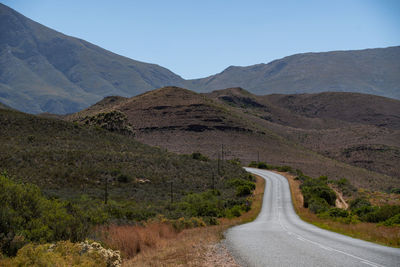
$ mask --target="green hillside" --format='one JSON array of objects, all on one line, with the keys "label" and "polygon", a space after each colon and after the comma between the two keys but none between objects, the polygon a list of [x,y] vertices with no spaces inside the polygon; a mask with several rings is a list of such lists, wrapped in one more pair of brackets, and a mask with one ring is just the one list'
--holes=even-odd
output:
[{"label": "green hillside", "polygon": [[149,216],[153,216],[157,213],[166,213],[165,206],[171,202],[171,183],[172,181],[173,202],[178,202],[190,193],[198,193],[207,191],[213,187],[220,192],[222,200],[236,197],[236,188],[226,182],[233,178],[249,178],[244,170],[237,164],[226,162],[220,164],[220,177],[218,173],[218,162],[196,155],[179,155],[168,152],[164,149],[153,147],[139,143],[131,136],[120,135],[112,133],[97,127],[86,127],[72,123],[54,119],[48,119],[22,113],[16,111],[0,110],[0,124],[2,128],[0,132],[0,170],[6,170],[10,176],[17,180],[38,185],[47,196],[64,199],[75,200],[84,194],[93,199],[103,200],[106,184],[110,201],[130,202],[133,206],[148,207]]}]

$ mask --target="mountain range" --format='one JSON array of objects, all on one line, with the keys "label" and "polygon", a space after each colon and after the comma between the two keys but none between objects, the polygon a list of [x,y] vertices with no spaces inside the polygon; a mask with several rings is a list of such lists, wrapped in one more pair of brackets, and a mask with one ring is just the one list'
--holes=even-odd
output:
[{"label": "mountain range", "polygon": [[349,51],[297,54],[265,64],[261,64],[245,67],[229,67],[220,73],[206,78],[191,80],[185,80],[167,69],[157,65],[137,61],[113,53],[83,40],[65,35],[44,26],[26,17],[5,5],[0,4],[0,102],[18,110],[30,113],[41,113],[46,112],[58,114],[73,113],[88,107],[107,96],[115,95],[125,97],[132,97],[153,89],[171,85],[187,88],[197,92],[210,92],[214,90],[232,87],[242,87],[254,94],[263,95],[274,93],[312,93],[330,91],[367,93],[400,99],[400,47],[395,47]]}]

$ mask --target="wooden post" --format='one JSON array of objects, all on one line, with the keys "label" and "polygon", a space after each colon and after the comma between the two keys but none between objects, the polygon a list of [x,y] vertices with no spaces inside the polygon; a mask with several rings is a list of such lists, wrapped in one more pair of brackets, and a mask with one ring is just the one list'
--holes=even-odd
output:
[{"label": "wooden post", "polygon": [[108,177],[105,177],[105,187],[104,202],[106,206],[108,202]]},{"label": "wooden post", "polygon": [[173,182],[171,179],[170,184],[170,190],[171,204],[173,203]]}]

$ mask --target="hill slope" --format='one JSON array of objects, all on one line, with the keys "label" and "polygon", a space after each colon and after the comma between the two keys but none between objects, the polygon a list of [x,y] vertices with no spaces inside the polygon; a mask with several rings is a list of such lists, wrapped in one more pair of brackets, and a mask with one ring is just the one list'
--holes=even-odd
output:
[{"label": "hill slope", "polygon": [[[288,110],[258,101],[257,97],[241,89],[231,89],[206,95],[202,95],[177,87],[163,88],[130,98],[107,98],[90,108],[67,117],[68,120],[84,123],[88,123],[101,114],[107,114],[119,112],[125,115],[138,140],[148,144],[164,147],[172,151],[180,153],[190,153],[198,151],[213,158],[221,157],[222,144],[225,159],[231,159],[238,158],[245,164],[258,159],[274,165],[287,165],[304,170],[308,174],[313,176],[328,175],[332,178],[348,177],[358,186],[383,189],[395,184],[397,180],[382,173],[372,172],[331,159],[311,147],[307,147],[299,142],[289,130],[293,127],[275,123],[271,124],[263,116],[265,112],[269,111],[282,117],[290,117],[294,115],[303,121],[316,120],[292,113]],[[230,91],[238,96],[236,100],[229,99]],[[320,127],[326,127],[325,123],[320,123]],[[343,123],[337,120],[334,125]]]},{"label": "hill slope", "polygon": [[400,161],[400,101],[372,95],[353,93],[329,93],[290,95],[278,95],[256,96],[238,88],[233,88],[214,92],[207,95],[215,100],[230,105],[238,111],[247,114],[249,120],[274,132],[294,142],[325,156],[350,164],[394,177],[400,177],[400,169],[398,165]]},{"label": "hill slope", "polygon": [[[72,123],[56,119],[48,119],[15,111],[0,109],[0,148],[2,152],[0,156],[0,171],[6,170],[8,174],[22,181],[37,184],[48,194],[64,198],[75,198],[82,194],[86,194],[94,198],[102,199],[104,195],[104,182],[106,178],[109,182],[108,189],[110,199],[123,201],[132,200],[143,205],[147,203],[169,202],[170,182],[174,183],[174,199],[178,200],[190,192],[202,192],[211,188],[212,176],[217,170],[217,161],[204,161],[196,160],[188,155],[178,155],[140,143],[131,137],[112,133],[95,127],[85,127]],[[234,195],[235,191],[226,187],[226,179],[246,176],[245,172],[240,166],[225,163],[225,176],[215,181],[216,188],[220,190],[222,194],[229,193]]]},{"label": "hill slope", "polygon": [[0,101],[12,107],[25,112],[34,113],[48,112],[62,114],[74,112],[83,109],[109,95],[133,96],[162,86],[180,84],[182,78],[168,70],[157,65],[144,63],[120,56],[80,39],[74,38],[55,31],[31,20],[0,3]]},{"label": "hill slope", "polygon": [[244,67],[231,66],[220,73],[206,78],[187,81],[184,86],[197,91],[208,92],[214,90],[232,87],[241,87],[255,94],[262,95],[274,93],[288,94],[299,93],[314,93],[330,91],[345,92],[356,92],[379,95],[397,99],[400,99],[400,46],[387,48],[346,51],[339,51],[319,53],[309,53],[292,55],[266,64],[260,64]]}]

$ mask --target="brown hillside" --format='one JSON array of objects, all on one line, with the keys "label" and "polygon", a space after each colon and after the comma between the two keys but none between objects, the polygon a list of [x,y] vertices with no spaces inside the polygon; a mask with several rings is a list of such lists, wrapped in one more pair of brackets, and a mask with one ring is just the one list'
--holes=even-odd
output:
[{"label": "brown hillside", "polygon": [[[239,158],[244,164],[257,159],[259,154],[260,160],[276,165],[288,165],[301,169],[308,174],[313,176],[328,175],[332,178],[348,177],[358,186],[373,188],[383,188],[395,184],[395,179],[387,176],[351,166],[328,158],[318,154],[276,133],[276,129],[265,124],[267,120],[260,118],[260,110],[268,110],[267,105],[251,100],[255,97],[241,89],[228,90],[227,93],[240,95],[240,97],[231,101],[227,98],[221,102],[212,99],[215,95],[201,95],[188,90],[175,87],[167,87],[145,93],[136,97],[111,101],[107,98],[88,109],[72,115],[67,118],[71,120],[84,122],[101,113],[117,111],[125,115],[138,140],[145,143],[162,147],[178,153],[190,153],[198,151],[211,157],[216,158],[221,155],[222,144],[224,147],[224,159]],[[288,110],[276,108],[282,118],[286,116]],[[312,122],[316,118],[308,118],[299,115],[298,118]],[[272,108],[269,112],[276,112]],[[230,105],[225,104],[228,100]]]},{"label": "brown hillside", "polygon": [[[356,166],[395,177],[400,177],[400,169],[397,165],[400,161],[400,101],[382,97],[352,93],[327,93],[313,94],[256,96],[245,91],[234,88],[212,92],[209,96],[216,100],[233,106],[237,111],[248,115],[248,119],[292,141],[300,144],[322,155]],[[243,102],[252,102],[252,105],[247,105]]]}]

